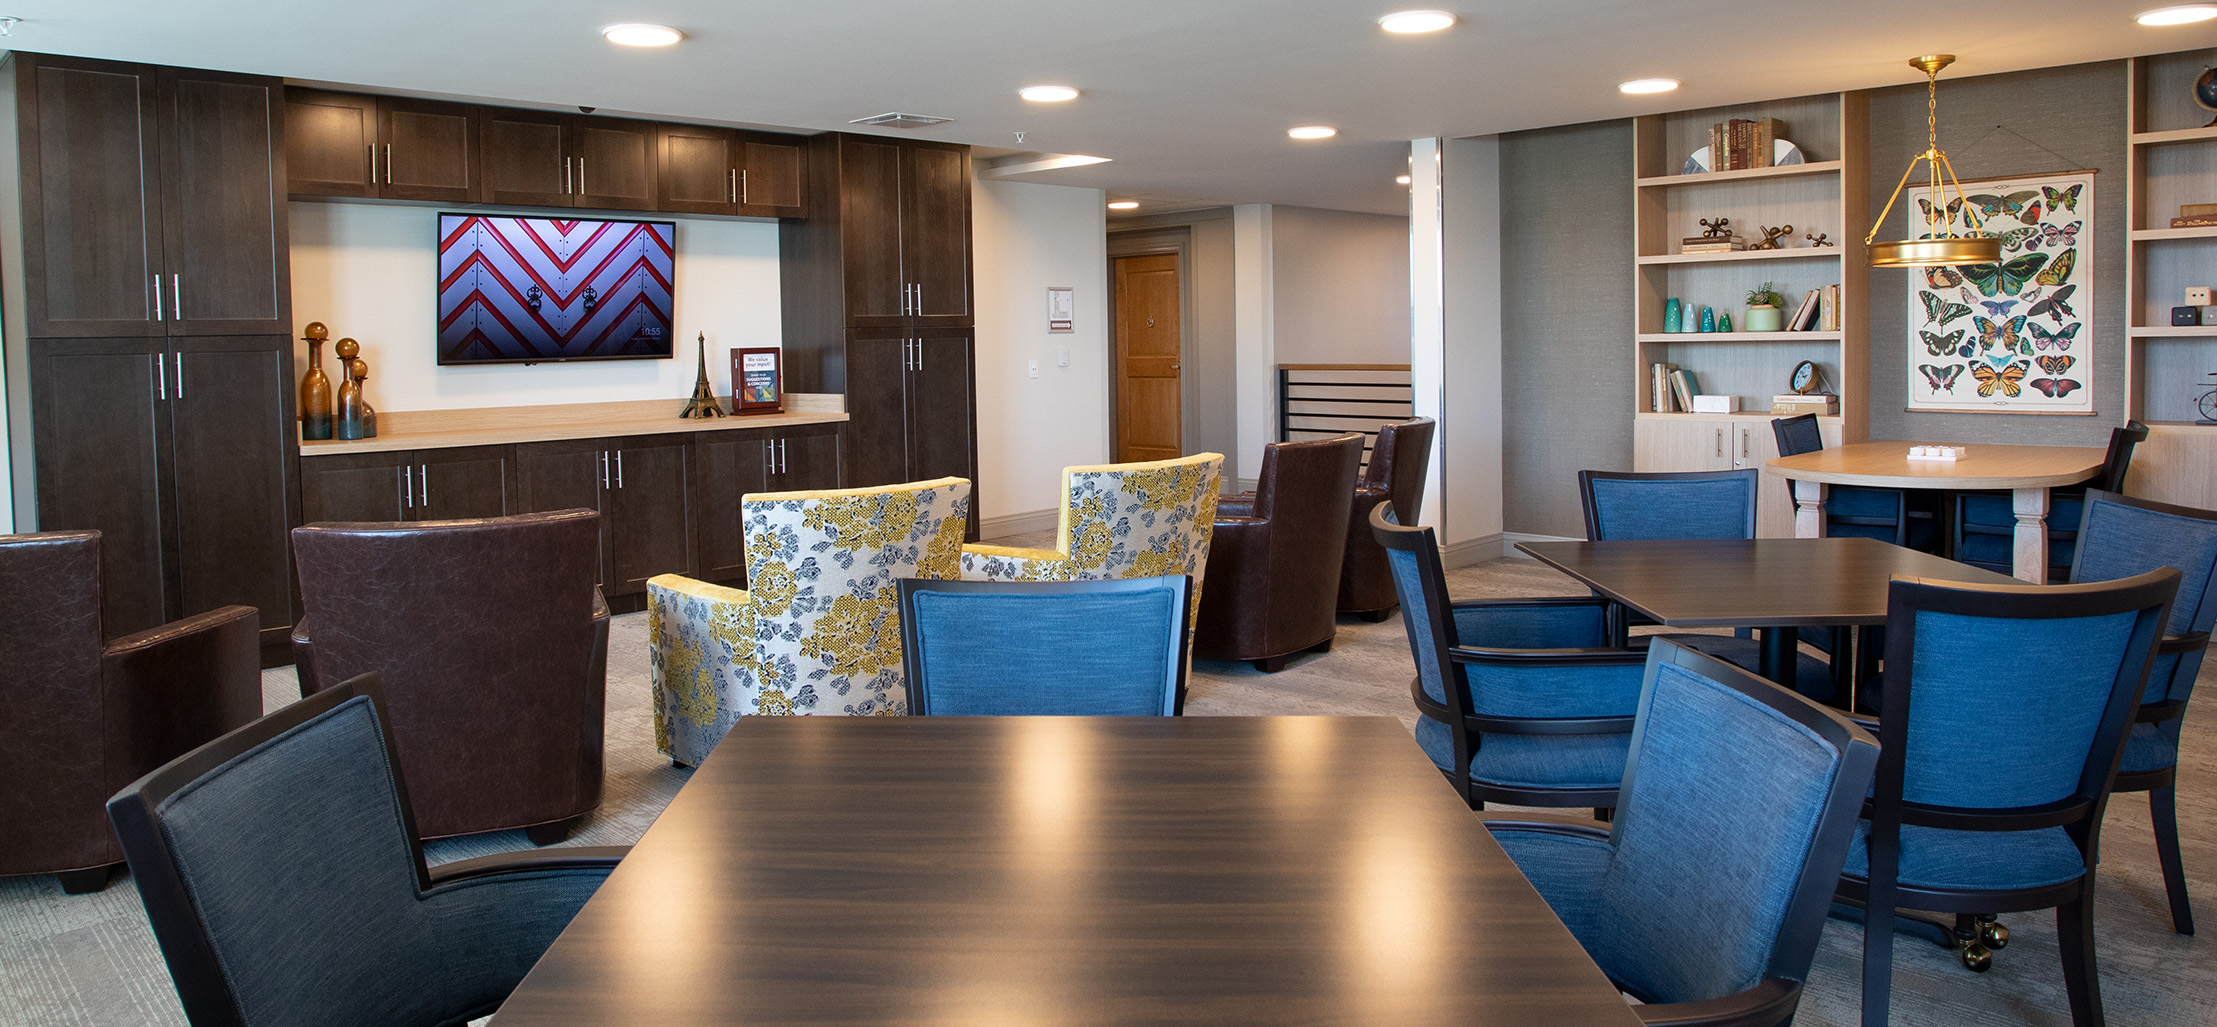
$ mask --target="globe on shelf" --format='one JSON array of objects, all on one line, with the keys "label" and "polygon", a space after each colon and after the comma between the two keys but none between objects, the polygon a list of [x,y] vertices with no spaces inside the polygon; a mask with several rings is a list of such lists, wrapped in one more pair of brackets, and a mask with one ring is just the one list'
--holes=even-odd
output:
[{"label": "globe on shelf", "polygon": [[[2194,82],[2193,89],[2196,102],[2205,109],[2217,111],[2217,68],[2205,68]],[[2206,127],[2217,127],[2217,117],[2213,119]]]}]

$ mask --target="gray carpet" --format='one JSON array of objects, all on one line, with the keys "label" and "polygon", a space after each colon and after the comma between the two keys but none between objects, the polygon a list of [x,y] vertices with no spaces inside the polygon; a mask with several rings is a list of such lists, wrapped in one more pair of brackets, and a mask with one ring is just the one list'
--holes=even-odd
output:
[{"label": "gray carpet", "polygon": [[[51,877],[0,878],[0,1025],[11,1027],[182,1025],[183,1018],[131,882],[123,877],[96,896],[63,896]],[[2199,1025],[2211,1022],[2217,1001],[2217,965],[2206,944],[2171,933],[2143,795],[2117,798],[2105,828],[2097,926],[2105,1005],[2111,1022],[2122,1025]],[[1303,657],[1277,675],[1264,675],[1243,664],[1197,662],[1187,711],[1190,715],[1383,714],[1413,725],[1416,716],[1406,694],[1413,667],[1398,619],[1376,625],[1344,618],[1331,653]],[[2068,1025],[2052,913],[2005,916],[2015,939],[1984,976],[1963,971],[1951,952],[1905,937],[1896,945],[1894,1023]],[[636,840],[689,776],[654,752],[647,706],[644,614],[616,618],[609,664],[606,801],[573,843],[620,844]],[[2188,719],[2179,812],[2191,889],[2204,919],[2217,915],[2212,860],[2217,831],[2217,734],[2207,716]],[[1798,1024],[1845,1025],[1857,1022],[1861,929],[1836,922],[1826,928]],[[1460,598],[1579,593],[1568,579],[1528,561],[1502,560],[1451,574],[1451,591]],[[440,862],[529,847],[519,831],[430,843],[430,859]],[[297,697],[288,667],[264,673],[265,704],[273,709]],[[2217,660],[2203,670],[2205,690],[2217,676]]]}]

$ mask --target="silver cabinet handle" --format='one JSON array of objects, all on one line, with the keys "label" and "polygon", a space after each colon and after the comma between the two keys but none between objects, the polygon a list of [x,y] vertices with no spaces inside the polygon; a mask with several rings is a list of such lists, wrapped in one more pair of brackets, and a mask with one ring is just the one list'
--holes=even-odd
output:
[{"label": "silver cabinet handle", "polygon": [[746,172],[742,169],[739,173],[739,198],[742,203],[747,202]]},{"label": "silver cabinet handle", "polygon": [[1741,437],[1741,457],[1745,459],[1750,457],[1750,428],[1742,427],[1740,431]]},{"label": "silver cabinet handle", "polygon": [[174,315],[176,320],[182,321],[181,298],[181,285],[178,273],[172,273],[172,299]]},{"label": "silver cabinet handle", "polygon": [[392,148],[389,142],[385,146],[385,184],[391,185],[392,181]]},{"label": "silver cabinet handle", "polygon": [[577,159],[577,195],[587,194],[585,161],[581,155]]},{"label": "silver cabinet handle", "polygon": [[377,168],[377,147],[376,143],[369,143],[367,147],[369,163],[369,171],[368,180],[372,185],[378,181]]},{"label": "silver cabinet handle", "polygon": [[602,465],[602,488],[605,490],[609,488],[610,479],[609,472],[609,457],[607,452],[603,451],[600,455],[600,461]]},{"label": "silver cabinet handle", "polygon": [[777,470],[782,475],[789,470],[788,454],[786,448],[787,440],[781,439],[776,440],[778,457]]},{"label": "silver cabinet handle", "polygon": [[157,322],[165,320],[165,306],[160,279],[160,275],[157,273],[152,276],[155,303],[154,310]]},{"label": "silver cabinet handle", "polygon": [[739,203],[739,188],[737,184],[737,170],[731,170],[728,175],[728,192],[729,198],[728,202]]},{"label": "silver cabinet handle", "polygon": [[920,371],[924,369],[924,361],[923,357],[924,351],[922,344],[924,340],[920,338],[915,340],[915,369]]},{"label": "silver cabinet handle", "polygon": [[1723,441],[1724,430],[1720,427],[1715,430],[1716,456],[1720,457],[1724,456]]},{"label": "silver cabinet handle", "polygon": [[572,181],[572,158],[568,157],[563,158],[564,164],[565,184],[563,190],[565,194],[573,192]]},{"label": "silver cabinet handle", "polygon": [[176,354],[176,372],[177,386],[175,391],[177,399],[183,399],[185,395],[185,387],[182,360],[182,352]]},{"label": "silver cabinet handle", "polygon": [[428,476],[428,464],[419,465],[419,476],[422,504],[428,509],[429,501]]},{"label": "silver cabinet handle", "polygon": [[410,469],[403,465],[403,510],[413,507],[413,501],[412,477]]},{"label": "silver cabinet handle", "polygon": [[156,361],[158,398],[167,401],[168,393],[166,382],[166,364],[161,355],[157,353]]},{"label": "silver cabinet handle", "polygon": [[621,451],[615,451],[616,465],[616,488],[623,489],[624,485]]}]

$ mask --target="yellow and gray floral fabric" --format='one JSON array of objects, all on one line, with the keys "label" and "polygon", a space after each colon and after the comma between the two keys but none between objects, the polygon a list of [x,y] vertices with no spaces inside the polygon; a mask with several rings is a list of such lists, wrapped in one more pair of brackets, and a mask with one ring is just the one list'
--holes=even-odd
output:
[{"label": "yellow and gray floral fabric", "polygon": [[1193,579],[1191,601],[1196,612],[1216,513],[1222,455],[1206,453],[1156,462],[1067,467],[1064,472],[1065,502],[1061,512],[1057,550],[1027,549],[973,544],[962,548],[961,562],[963,578],[985,580],[1100,580],[1187,574]]},{"label": "yellow and gray floral fabric", "polygon": [[901,578],[956,579],[972,495],[968,479],[944,479],[867,489],[753,494],[742,499],[749,590],[731,589],[676,575],[659,575],[648,582],[651,674],[657,746],[676,762],[696,765],[742,714],[896,715],[906,713],[897,584]]}]

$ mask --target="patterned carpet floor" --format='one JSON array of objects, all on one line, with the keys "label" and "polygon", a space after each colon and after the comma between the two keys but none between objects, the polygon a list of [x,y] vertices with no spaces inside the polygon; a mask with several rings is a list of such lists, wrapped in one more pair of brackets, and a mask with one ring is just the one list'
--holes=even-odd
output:
[{"label": "patterned carpet floor", "polygon": [[[64,896],[51,877],[0,878],[0,1025],[15,1027],[171,1027],[185,1022],[131,881],[123,876],[95,896]],[[2097,908],[2097,933],[2106,1011],[2111,1023],[2155,1027],[2205,1025],[2217,1019],[2217,961],[2207,944],[2171,932],[2144,796],[2125,794],[2112,803],[2105,829]],[[1398,618],[1377,625],[1343,617],[1332,652],[1302,657],[1282,672],[1267,676],[1243,664],[1198,661],[1190,687],[1188,715],[1336,714],[1393,716],[1411,726],[1417,717],[1407,695],[1414,668]],[[1904,937],[1895,947],[1894,1023],[1924,1025],[2068,1025],[2052,913],[2005,916],[2014,938],[1986,975],[1964,971],[1949,951]],[[654,751],[648,705],[645,616],[616,617],[610,637],[605,802],[573,840],[573,844],[624,844],[638,839],[689,776]],[[2179,825],[2198,916],[2216,924],[2217,868],[2217,731],[2203,715],[2188,718],[2180,778]],[[1837,922],[1827,925],[1797,1023],[1817,1027],[1854,1024],[1858,1020],[1861,927]],[[1452,573],[1451,592],[1459,598],[1581,594],[1568,579],[1530,561],[1509,558]],[[520,830],[430,843],[434,863],[529,847]],[[274,709],[298,697],[290,667],[264,673],[265,706]],[[2217,660],[2204,668],[2204,691],[2217,676]],[[2001,772],[1973,763],[1964,772]]]}]

